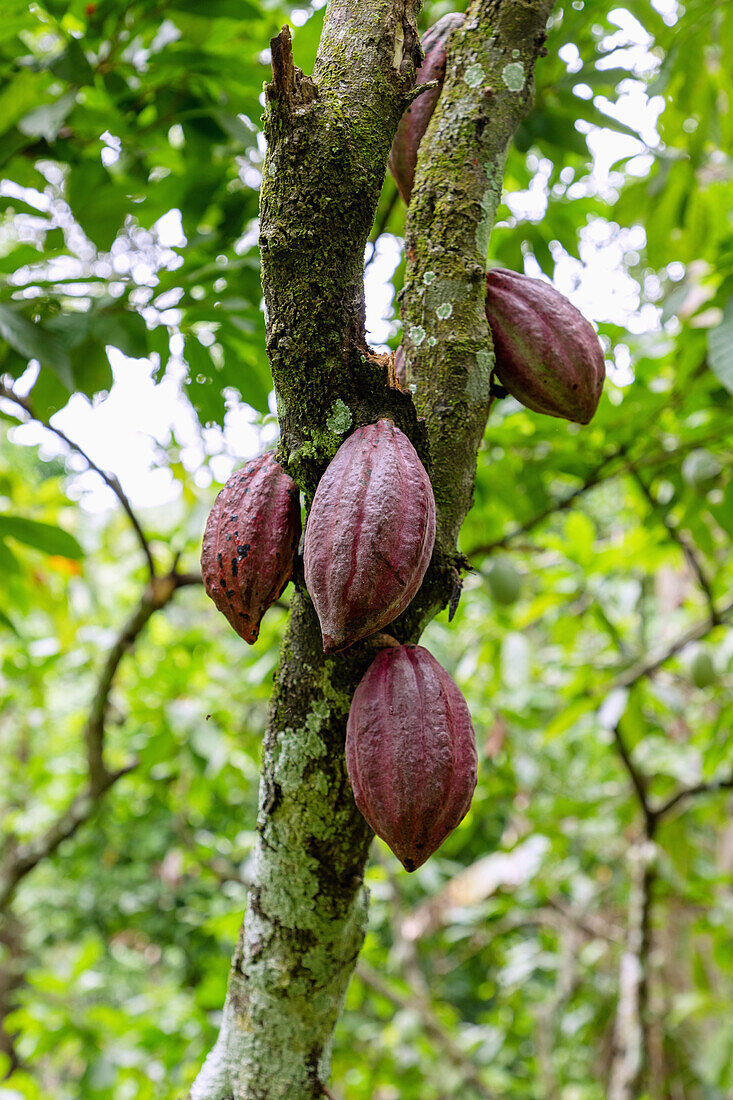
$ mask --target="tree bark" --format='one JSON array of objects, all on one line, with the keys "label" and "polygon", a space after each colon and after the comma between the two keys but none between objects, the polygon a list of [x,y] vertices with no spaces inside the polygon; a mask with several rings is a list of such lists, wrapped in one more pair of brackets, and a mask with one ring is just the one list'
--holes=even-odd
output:
[{"label": "tree bark", "polygon": [[[479,365],[478,379],[444,324],[424,360],[413,338],[411,368],[418,381],[419,410],[428,417],[426,432],[410,396],[389,385],[385,360],[367,347],[364,329],[363,258],[397,121],[411,98],[420,55],[415,20],[419,0],[330,0],[313,80],[294,67],[287,29],[272,42],[273,82],[268,88],[265,127],[268,144],[261,195],[261,242],[268,343],[281,427],[281,458],[309,501],[324,468],[350,430],[387,414],[409,435],[434,478],[441,534],[426,581],[412,606],[389,630],[402,640],[416,640],[427,621],[449,601],[457,576],[455,539],[469,502],[477,451],[488,411],[491,355],[479,300],[488,234],[499,197],[506,144],[528,101],[532,67],[551,3],[547,0],[476,3],[467,17],[438,123],[429,132],[443,154],[430,153],[419,172],[408,229],[409,264],[404,326],[408,331],[418,323],[423,305],[413,289],[426,273],[422,234],[431,235],[430,263],[443,271],[442,252],[470,247],[470,275],[450,292],[461,324],[461,344]],[[247,910],[233,961],[220,1035],[190,1091],[191,1100],[310,1100],[324,1094],[332,1032],[364,937],[367,901],[362,879],[372,833],[355,807],[345,769],[343,746],[351,694],[376,652],[368,640],[326,660],[314,610],[298,574],[291,619],[283,646],[266,730],[254,867]],[[523,60],[525,78],[506,111],[507,83],[490,104],[474,79],[477,63],[489,75],[516,52]],[[465,163],[478,153],[484,167],[465,186],[471,202],[439,216],[427,196],[441,190],[441,177],[457,196]],[[492,129],[496,103],[502,104],[501,126],[495,139],[477,138]],[[464,332],[469,314],[480,323],[470,338]],[[450,358],[439,366],[438,337]],[[510,10],[523,16],[503,19]]]}]

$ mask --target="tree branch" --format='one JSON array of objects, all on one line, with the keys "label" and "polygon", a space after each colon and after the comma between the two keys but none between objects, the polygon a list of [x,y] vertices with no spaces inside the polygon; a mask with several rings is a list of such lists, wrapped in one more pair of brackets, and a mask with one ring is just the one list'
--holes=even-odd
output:
[{"label": "tree branch", "polygon": [[659,806],[656,811],[656,816],[661,819],[667,816],[672,809],[682,802],[702,794],[719,792],[733,789],[733,774],[723,778],[702,782],[690,787],[681,789]]},{"label": "tree branch", "polygon": [[105,471],[95,463],[82,447],[69,438],[61,429],[55,427],[47,420],[35,413],[29,400],[16,394],[13,390],[0,383],[0,397],[11,401],[23,409],[30,418],[55,435],[84,460],[89,469],[97,473],[117,497],[127,515],[134,530],[146,559],[151,578],[155,576],[156,570],[150,546],[129,500],[116,476]]},{"label": "tree branch", "polygon": [[653,838],[657,822],[657,813],[652,809],[647,792],[647,779],[636,767],[632,760],[618,723],[613,728],[614,740],[621,759],[628,773],[640,804],[644,819],[646,837],[651,840]]},{"label": "tree branch", "polygon": [[166,605],[172,598],[177,588],[201,582],[196,574],[172,574],[152,578],[137,607],[110,650],[98,680],[83,733],[87,756],[88,774],[88,787],[75,797],[69,806],[45,832],[36,839],[13,846],[8,843],[0,869],[0,912],[8,906],[18,885],[41,861],[54,853],[62,842],[74,835],[78,828],[92,817],[108,790],[136,766],[135,760],[114,771],[109,770],[104,759],[105,724],[111,690],[122,658],[130,651],[153,613]]},{"label": "tree branch", "polygon": [[106,772],[102,784],[94,789],[90,786],[83,792],[76,796],[66,811],[38,838],[16,847],[4,861],[0,871],[0,912],[6,909],[13,896],[18,885],[40,862],[54,853],[63,841],[74,835],[78,828],[89,820],[97,809],[104,795],[117,781],[136,767],[136,760],[115,772]]},{"label": "tree branch", "polygon": [[392,990],[382,979],[375,970],[362,960],[357,967],[357,976],[368,987],[403,1011],[407,1010],[417,1013],[421,1019],[426,1033],[460,1071],[463,1075],[466,1083],[487,1100],[494,1100],[494,1094],[489,1091],[471,1061],[454,1041],[430,1007],[422,998],[407,997]]},{"label": "tree branch", "polygon": [[630,884],[626,948],[621,958],[619,973],[619,996],[615,1028],[612,1060],[608,1090],[608,1100],[633,1100],[638,1094],[637,1088],[646,1060],[645,1036],[646,978],[650,940],[651,897],[654,878],[655,845],[646,839],[640,844],[635,845],[629,850]]},{"label": "tree branch", "polygon": [[652,675],[663,665],[692,642],[704,638],[714,629],[733,617],[733,600],[724,605],[717,607],[715,613],[690,628],[668,647],[648,659],[640,661],[616,677],[610,682],[602,686],[603,693],[607,693],[618,688],[631,686],[643,678]]},{"label": "tree branch", "polygon": [[671,522],[665,511],[656,499],[636,468],[630,464],[630,472],[654,514],[658,516],[669,536],[681,549],[689,566],[696,575],[698,583],[705,595],[710,611],[711,620],[717,623],[717,613],[711,583],[695,549],[685,536]]}]

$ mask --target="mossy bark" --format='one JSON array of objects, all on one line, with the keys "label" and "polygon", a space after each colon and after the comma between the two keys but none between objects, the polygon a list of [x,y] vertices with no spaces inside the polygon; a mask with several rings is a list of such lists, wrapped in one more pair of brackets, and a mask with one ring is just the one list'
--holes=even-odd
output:
[{"label": "mossy bark", "polygon": [[[415,289],[432,265],[441,275],[441,298],[454,303],[460,332],[454,340],[452,324],[437,330],[430,356],[421,356],[422,343],[412,340],[411,361],[423,424],[409,395],[390,385],[385,360],[367,347],[364,330],[363,258],[396,125],[411,96],[420,55],[414,17],[420,0],[330,0],[313,80],[295,69],[286,32],[273,41],[273,83],[268,87],[265,126],[268,143],[261,197],[261,239],[268,347],[281,417],[281,459],[310,501],[323,469],[350,430],[387,414],[409,435],[431,473],[440,509],[441,536],[421,593],[390,633],[414,641],[429,618],[448,602],[457,578],[455,536],[469,504],[476,452],[488,410],[488,366],[480,360],[481,378],[472,377],[480,355],[489,356],[487,328],[468,333],[468,310],[480,322],[478,296],[484,258],[477,243],[499,198],[505,144],[521,113],[515,109],[493,143],[483,138],[482,157],[497,148],[495,166],[476,175],[467,209],[435,215],[442,174],[457,195],[462,161],[451,153],[450,114],[431,132],[440,149],[419,162],[410,232],[406,331],[421,323],[426,301]],[[342,753],[352,692],[376,653],[368,640],[329,660],[323,656],[318,621],[298,575],[293,612],[281,654],[265,737],[256,851],[247,911],[233,962],[219,1039],[192,1087],[190,1100],[312,1100],[324,1094],[332,1032],[365,932],[366,904],[363,876],[371,833],[354,805]],[[475,35],[492,34],[499,9],[532,9],[536,22],[531,49],[518,41],[529,72],[543,25],[540,3],[479,3],[467,19],[455,64],[462,74],[486,50]],[[463,157],[491,126],[486,102],[471,89],[458,113]],[[444,340],[452,367],[442,366],[436,350]],[[462,270],[461,252],[468,243],[469,276]],[[473,367],[460,359],[463,346],[473,355]],[[459,78],[450,77],[454,100]],[[425,246],[420,227],[433,236]]]}]

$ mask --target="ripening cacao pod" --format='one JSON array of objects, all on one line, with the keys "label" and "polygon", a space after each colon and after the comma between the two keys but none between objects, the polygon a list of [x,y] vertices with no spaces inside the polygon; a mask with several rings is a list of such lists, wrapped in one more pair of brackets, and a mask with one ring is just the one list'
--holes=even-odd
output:
[{"label": "ripening cacao pod", "polygon": [[497,603],[507,606],[514,604],[519,598],[521,592],[522,580],[519,573],[511,562],[505,558],[497,558],[491,565],[487,573],[487,578],[492,597]]},{"label": "ripening cacao pod", "polygon": [[233,473],[217,497],[206,525],[201,556],[202,575],[206,591],[237,633],[251,645],[257,640],[261,620],[265,612],[282,592],[290,579],[301,530],[299,493],[294,481],[286,474],[271,453],[267,452]]},{"label": "ripening cacao pod", "polygon": [[445,76],[447,40],[452,31],[463,23],[463,14],[446,14],[422,36],[421,41],[425,57],[422,65],[416,73],[416,85],[424,84],[435,80],[439,82],[437,87],[419,95],[406,110],[399,123],[390,153],[388,164],[404,202],[409,205],[414,179],[418,149],[428,126],[441,92]]},{"label": "ripening cacao pod", "polygon": [[595,330],[577,309],[557,290],[543,281],[496,267],[487,274],[486,315],[494,342],[496,375],[507,391],[529,409],[583,424],[591,420],[599,402],[605,376],[604,355]]},{"label": "ripening cacao pod", "polygon": [[690,668],[691,677],[694,685],[699,689],[703,689],[710,686],[716,682],[717,678],[717,674],[714,662],[712,656],[708,650],[704,649],[699,649],[696,653],[691,663]]},{"label": "ripening cacao pod", "polygon": [[475,736],[467,704],[452,678],[426,649],[415,644],[382,649],[369,668],[354,693],[347,724],[346,753],[347,769],[357,806],[373,830],[384,839],[409,872],[417,869],[435,852],[468,812],[477,779],[477,756]]},{"label": "ripening cacao pod", "polygon": [[325,654],[338,651],[384,627],[404,611],[419,588],[430,561],[435,537],[435,503],[430,480],[408,437],[386,418],[356,430],[341,446],[318,484],[307,522],[304,544],[305,581],[320,621]]}]

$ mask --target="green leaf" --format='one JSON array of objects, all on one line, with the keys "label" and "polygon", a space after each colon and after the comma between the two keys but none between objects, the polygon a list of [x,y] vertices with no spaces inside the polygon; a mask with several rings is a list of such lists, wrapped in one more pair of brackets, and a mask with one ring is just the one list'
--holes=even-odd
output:
[{"label": "green leaf", "polygon": [[11,631],[15,636],[19,638],[21,637],[20,633],[15,625],[6,613],[0,608],[0,625]]},{"label": "green leaf", "polygon": [[18,128],[22,133],[32,137],[41,137],[50,142],[55,141],[60,129],[76,102],[76,92],[68,92],[54,102],[40,105],[22,118],[18,123]]},{"label": "green leaf", "polygon": [[44,82],[39,76],[27,69],[22,69],[0,92],[0,133],[4,134],[38,104],[38,100],[42,97]]},{"label": "green leaf", "polygon": [[726,305],[723,318],[719,325],[708,332],[708,362],[711,369],[721,383],[729,392],[733,394],[733,296]]},{"label": "green leaf", "polygon": [[0,304],[0,336],[17,351],[29,359],[35,359],[52,370],[67,389],[73,389],[73,378],[70,359],[60,339],[39,324],[33,325],[15,309],[7,305]]},{"label": "green leaf", "polygon": [[111,247],[131,207],[131,202],[124,190],[116,184],[110,175],[101,164],[93,162],[83,162],[73,167],[69,175],[67,195],[74,216],[92,242],[105,251]]},{"label": "green leaf", "polygon": [[78,542],[70,533],[59,527],[29,519],[25,517],[0,514],[0,537],[12,537],[18,541],[46,553],[74,559],[82,558],[84,553]]},{"label": "green leaf", "polygon": [[199,0],[174,0],[169,5],[170,10],[188,13],[199,16],[205,13],[207,19],[226,18],[239,21],[249,18],[259,19],[263,17],[260,8],[249,0],[208,0],[203,9]]}]

